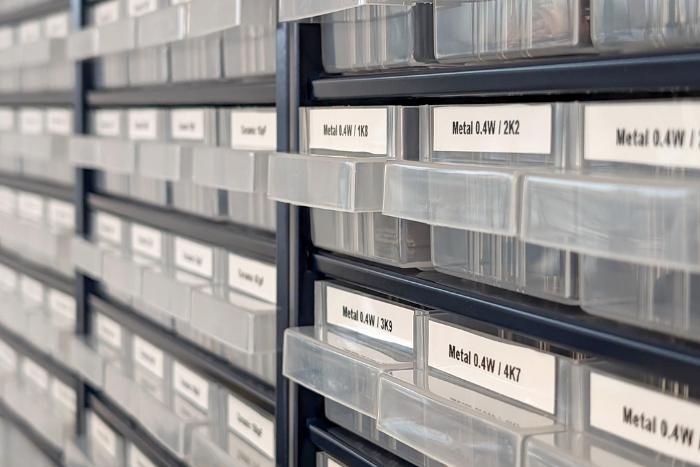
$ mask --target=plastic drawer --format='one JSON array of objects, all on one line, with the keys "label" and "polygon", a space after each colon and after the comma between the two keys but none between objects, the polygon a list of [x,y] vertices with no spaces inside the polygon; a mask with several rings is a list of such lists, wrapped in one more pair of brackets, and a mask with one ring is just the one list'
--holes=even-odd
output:
[{"label": "plastic drawer", "polygon": [[4,420],[0,425],[0,442],[4,448],[0,452],[0,464],[11,467],[29,465],[36,467],[50,467],[55,465],[49,456],[39,449],[35,443],[9,421]]},{"label": "plastic drawer", "polygon": [[276,206],[275,202],[267,198],[268,153],[221,148],[207,147],[196,147],[193,151],[193,184],[205,187],[227,191],[228,217],[235,222],[246,225],[271,231],[275,229],[276,221]]},{"label": "plastic drawer", "polygon": [[322,328],[307,327],[286,329],[284,337],[284,349],[283,374],[291,380],[327,398],[342,404],[368,416],[375,417],[377,409],[377,387],[380,374],[412,368],[414,360],[410,354],[402,355],[389,355],[351,338]]},{"label": "plastic drawer", "polygon": [[194,290],[192,294],[192,311],[190,324],[196,330],[228,346],[245,353],[271,352],[275,350],[276,307],[277,306],[230,291],[225,299]]},{"label": "plastic drawer", "polygon": [[176,82],[220,79],[222,75],[222,38],[221,34],[216,33],[203,37],[190,38],[171,44],[170,56],[172,71],[172,81]]},{"label": "plastic drawer", "polygon": [[129,299],[140,298],[142,287],[142,270],[141,266],[133,262],[131,258],[121,255],[117,255],[106,252],[103,256],[102,280],[120,295]]},{"label": "plastic drawer", "polygon": [[486,1],[450,0],[434,0],[435,28],[435,54],[438,60],[446,62],[472,62],[484,60],[513,59],[526,57],[591,52],[591,41],[589,33],[589,0],[529,0],[518,2],[507,2],[503,4]]},{"label": "plastic drawer", "polygon": [[656,49],[661,48],[692,46],[697,44],[700,37],[698,29],[700,10],[696,2],[680,0],[641,1],[623,0],[591,0],[591,33],[594,44],[599,48],[627,51]]},{"label": "plastic drawer", "polygon": [[89,466],[100,467],[124,467],[125,463],[125,441],[116,431],[94,412],[88,411],[86,415],[87,423],[87,433],[84,440],[75,452],[78,458],[84,462],[87,461]]},{"label": "plastic drawer", "polygon": [[[649,465],[651,457],[649,453],[635,450],[603,438],[575,432],[568,431],[561,433],[535,436],[528,439],[525,445],[526,452],[524,462],[525,467],[552,467],[564,465],[568,467],[605,467],[614,465],[635,466]],[[661,467],[670,467],[675,464],[672,460],[667,460],[654,456],[653,465]]]},{"label": "plastic drawer", "polygon": [[578,257],[564,249],[549,248],[524,242],[519,237],[520,202],[522,177],[530,172],[513,169],[463,164],[457,165],[403,162],[388,164],[386,169],[383,213],[389,216],[407,219],[431,225],[432,264],[441,272],[565,303],[575,303],[578,299]]},{"label": "plastic drawer", "polygon": [[73,263],[77,270],[84,272],[92,278],[98,280],[102,278],[102,253],[98,247],[86,239],[79,237],[73,238],[71,247]]},{"label": "plastic drawer", "polygon": [[465,462],[471,465],[522,465],[523,443],[528,435],[561,431],[566,425],[580,426],[580,395],[584,386],[582,366],[568,358],[536,350],[539,343],[531,340],[527,345],[515,342],[524,340],[506,340],[474,330],[472,321],[446,315],[428,318],[426,350],[427,373],[384,375],[380,376],[377,424],[379,430],[431,458],[449,465],[460,465]]},{"label": "plastic drawer", "polygon": [[130,181],[134,176],[136,169],[136,143],[117,139],[112,139],[100,138],[96,144],[98,152],[99,167],[100,171],[97,174],[96,183],[99,188],[106,193],[122,196],[128,196],[130,191]]},{"label": "plastic drawer", "polygon": [[376,5],[368,5],[363,1],[309,2],[292,1],[280,5],[280,21],[291,21],[320,17],[322,37],[322,55],[324,67],[327,72],[343,72],[416,66],[433,60],[432,25],[432,7],[429,3],[417,2],[383,1]]},{"label": "plastic drawer", "polygon": [[582,149],[583,106],[578,103],[546,103],[535,104],[466,105],[460,106],[428,106],[421,108],[421,144],[423,148],[421,159],[428,162],[467,163],[512,167],[521,166],[572,168],[579,167]]},{"label": "plastic drawer", "polygon": [[129,139],[136,144],[135,174],[129,180],[129,195],[140,200],[154,204],[165,205],[169,202],[168,184],[167,180],[179,175],[180,166],[179,149],[176,145],[170,145],[164,142],[167,136],[167,110],[149,109],[132,109],[127,112],[127,126]]},{"label": "plastic drawer", "polygon": [[695,182],[674,181],[654,178],[573,175],[569,176],[527,176],[524,183],[523,236],[527,241],[547,246],[581,252],[581,304],[588,312],[694,338],[697,320],[693,314],[695,281],[700,263],[700,245],[697,241],[697,218],[700,212],[699,194]]},{"label": "plastic drawer", "polygon": [[444,467],[444,464],[428,458],[424,455],[378,430],[376,419],[362,414],[331,400],[324,400],[325,415],[328,420],[364,438],[394,454],[410,462],[414,465],[424,467]]},{"label": "plastic drawer", "polygon": [[175,277],[165,275],[160,271],[147,269],[143,271],[142,298],[145,303],[159,312],[185,322],[189,322],[191,307],[191,299],[192,293],[194,286],[183,284],[177,281]]},{"label": "plastic drawer", "polygon": [[228,78],[236,78],[256,76],[271,76],[275,74],[276,68],[276,38],[277,2],[270,0],[255,2],[241,2],[240,23],[233,27],[229,28],[223,32],[223,53],[224,75]]},{"label": "plastic drawer", "polygon": [[316,467],[345,467],[345,465],[335,460],[331,456],[324,452],[318,452],[316,455]]},{"label": "plastic drawer", "polygon": [[98,49],[99,33],[97,28],[89,27],[72,33],[67,37],[66,52],[67,58],[73,61],[78,61],[93,58],[98,55]]},{"label": "plastic drawer", "polygon": [[247,466],[271,467],[275,465],[275,461],[267,457],[236,435],[230,433],[224,442],[216,442],[216,431],[210,428],[202,427],[193,431],[192,438],[192,451],[190,457],[190,466],[195,467],[232,467]]}]

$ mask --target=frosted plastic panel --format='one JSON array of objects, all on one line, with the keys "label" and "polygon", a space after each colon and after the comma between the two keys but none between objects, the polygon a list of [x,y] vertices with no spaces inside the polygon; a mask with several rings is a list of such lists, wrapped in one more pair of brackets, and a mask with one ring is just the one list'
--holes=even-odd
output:
[{"label": "frosted plastic panel", "polygon": [[270,161],[268,184],[268,196],[275,200],[303,206],[317,207],[346,212],[372,212],[381,210],[384,169],[384,158],[324,156],[309,156],[289,154],[275,154]]},{"label": "frosted plastic panel", "polygon": [[139,47],[150,47],[160,45],[179,40],[184,39],[187,33],[188,17],[188,11],[189,5],[177,5],[175,6],[159,10],[152,13],[142,16],[137,19],[137,42]]},{"label": "frosted plastic panel", "polygon": [[284,336],[283,365],[283,374],[293,381],[326,397],[371,417],[376,417],[378,377],[381,373],[413,368],[413,358],[408,354],[399,354],[393,355],[384,353],[350,337],[320,328],[308,327],[287,329]]},{"label": "frosted plastic panel", "polygon": [[269,157],[267,153],[234,150],[225,148],[205,147],[194,147],[193,152],[193,181],[197,184],[208,187],[216,188],[245,193],[260,193],[265,194],[267,190],[268,162]]},{"label": "frosted plastic panel", "polygon": [[[130,50],[136,46],[136,23],[134,19],[127,19],[113,23],[104,25],[99,28],[98,35],[98,55],[104,55],[113,54]],[[119,63],[116,65],[125,65]]]},{"label": "frosted plastic panel", "polygon": [[695,183],[618,177],[570,176],[527,176],[524,182],[522,233],[524,239],[530,242],[616,260],[670,267],[683,270],[700,271],[700,189]]},{"label": "frosted plastic panel", "polygon": [[488,167],[406,163],[389,163],[386,168],[383,213],[387,215],[434,225],[505,235],[517,235],[518,182],[520,173],[516,171],[492,169]]},{"label": "frosted plastic panel", "polygon": [[356,8],[369,5],[392,5],[397,6],[408,5],[412,5],[416,3],[431,3],[431,0],[419,1],[410,0],[406,1],[398,0],[295,0],[289,1],[279,0],[279,20],[282,22],[293,21],[310,18],[344,10]]}]

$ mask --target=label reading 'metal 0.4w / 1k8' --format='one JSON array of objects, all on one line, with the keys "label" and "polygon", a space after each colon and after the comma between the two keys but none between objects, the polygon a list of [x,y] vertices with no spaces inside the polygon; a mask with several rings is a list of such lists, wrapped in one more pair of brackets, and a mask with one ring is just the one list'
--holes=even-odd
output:
[{"label": "label reading 'metal 0.4w / 1k8'", "polygon": [[309,110],[308,124],[309,128],[309,148],[316,149],[356,153],[366,153],[376,155],[386,155],[388,150],[388,110],[384,108],[315,108]]}]

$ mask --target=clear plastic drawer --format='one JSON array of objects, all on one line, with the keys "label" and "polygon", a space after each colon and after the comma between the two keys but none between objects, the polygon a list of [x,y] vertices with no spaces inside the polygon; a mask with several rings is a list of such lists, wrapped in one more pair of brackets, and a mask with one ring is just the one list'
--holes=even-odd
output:
[{"label": "clear plastic drawer", "polygon": [[224,75],[228,78],[234,78],[275,75],[276,66],[276,38],[277,2],[273,0],[266,0],[255,2],[241,2],[240,24],[223,31],[223,45]]},{"label": "clear plastic drawer", "polygon": [[432,23],[432,7],[429,2],[418,1],[412,2],[385,0],[371,3],[361,0],[341,1],[332,2],[314,1],[295,1],[280,3],[279,21],[294,21],[319,17],[322,30],[322,53],[324,68],[329,72],[344,72],[416,66],[433,60]]},{"label": "clear plastic drawer", "polygon": [[377,425],[379,430],[431,458],[449,465],[489,465],[520,466],[522,461],[524,440],[530,435],[560,431],[567,425],[579,426],[581,422],[578,412],[579,394],[584,385],[582,367],[569,358],[537,350],[540,343],[520,337],[510,340],[495,337],[500,331],[484,326],[479,332],[475,322],[451,315],[441,315],[427,319],[426,372],[385,374],[380,377]]},{"label": "clear plastic drawer", "polygon": [[589,33],[588,0],[529,0],[503,3],[479,0],[434,0],[435,32],[435,54],[438,60],[446,62],[472,63],[484,60],[513,59],[536,56],[569,54],[590,51],[591,41]]},{"label": "clear plastic drawer", "polygon": [[194,430],[192,434],[192,443],[190,459],[190,465],[196,467],[274,467],[275,461],[267,457],[236,435],[230,434],[224,436],[225,441],[217,441],[220,435],[215,428],[202,427]]},{"label": "clear plastic drawer", "polygon": [[81,237],[73,238],[71,247],[72,253],[72,260],[75,267],[80,271],[87,273],[92,279],[100,280],[102,276],[102,253],[96,245],[89,241]]},{"label": "clear plastic drawer", "polygon": [[[94,412],[88,411],[86,415],[87,423],[87,431],[84,440],[80,440],[74,452],[79,461],[86,462],[88,467],[124,467],[125,463],[125,441],[116,431]],[[80,467],[84,464],[79,463]]]},{"label": "clear plastic drawer", "polygon": [[382,193],[385,159],[381,158],[327,156],[292,154],[276,154],[271,158],[268,185],[268,196],[278,201],[299,205],[345,212],[375,212],[381,210]]},{"label": "clear plastic drawer", "polygon": [[683,0],[636,1],[630,0],[591,0],[591,33],[594,44],[601,49],[610,49],[628,51],[690,46],[696,45],[700,39],[698,32],[698,24],[700,24],[700,11],[696,2]]}]

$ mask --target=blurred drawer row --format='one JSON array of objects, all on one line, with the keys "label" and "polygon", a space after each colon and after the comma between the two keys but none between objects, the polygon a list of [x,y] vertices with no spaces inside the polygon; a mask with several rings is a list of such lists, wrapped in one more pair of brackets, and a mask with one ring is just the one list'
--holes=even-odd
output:
[{"label": "blurred drawer row", "polygon": [[551,466],[566,464],[580,466],[697,464],[700,460],[697,439],[691,434],[697,430],[700,411],[697,389],[647,373],[634,372],[542,341],[440,311],[425,310],[395,298],[352,289],[334,281],[316,283],[316,326],[289,329],[285,332],[283,374],[289,379],[325,397],[326,418],[418,465]]},{"label": "blurred drawer row", "polygon": [[279,0],[280,21],[296,21],[314,19],[321,23],[321,40],[323,64],[327,72],[345,72],[425,65],[438,62],[471,64],[552,55],[591,53],[598,51],[628,51],[664,48],[692,47],[700,44],[700,2],[695,0],[547,0],[498,1],[482,0],[391,0],[369,5],[363,0],[326,1],[322,0]]},{"label": "blurred drawer row", "polygon": [[268,191],[271,199],[311,208],[312,240],[317,247],[402,267],[435,268],[440,272],[568,304],[580,304],[589,312],[697,339],[698,319],[693,307],[700,257],[697,153],[700,137],[694,123],[700,115],[698,101],[640,101],[636,102],[353,108],[349,107],[307,108],[301,110],[300,154],[278,154],[271,158]]},{"label": "blurred drawer row", "polygon": [[[94,318],[91,336],[84,341],[74,340],[69,358],[72,366],[95,388],[100,389],[176,456],[195,465],[235,465],[240,451],[244,452],[261,465],[274,465],[274,422],[272,416],[245,399],[230,393],[203,375],[182,363],[138,334],[134,334],[106,316],[98,313]],[[215,458],[221,464],[212,464]]]},{"label": "blurred drawer row", "polygon": [[276,282],[276,268],[274,264],[228,251],[180,236],[141,225],[98,211],[93,217],[94,234],[90,240],[80,239],[73,240],[73,259],[77,268],[93,278],[101,281],[101,287],[109,294],[128,304],[151,319],[272,384],[275,382]]},{"label": "blurred drawer row", "polygon": [[44,267],[51,268],[71,278],[74,273],[70,257],[71,243],[75,228],[75,210],[72,204],[61,200],[45,197],[32,193],[14,190],[0,186],[0,221],[2,225],[0,232],[0,246],[8,252],[21,256]]},{"label": "blurred drawer row", "polygon": [[50,444],[57,448],[61,448],[65,442],[75,436],[78,417],[77,406],[77,388],[69,381],[64,380],[58,375],[53,374],[46,368],[28,356],[22,354],[3,341],[0,341],[0,398],[5,406],[29,425]]},{"label": "blurred drawer row", "polygon": [[0,92],[7,93],[19,91],[28,92],[51,90],[71,90],[75,82],[75,71],[74,62],[68,58],[66,51],[66,41],[71,29],[70,14],[66,11],[41,18],[24,21],[15,27],[9,26],[0,27]]},{"label": "blurred drawer row", "polygon": [[247,1],[243,0],[110,0],[94,6],[88,12],[88,27],[71,35],[68,41],[68,55],[74,59],[95,58],[95,78],[97,87],[119,87],[211,79],[275,75],[276,29],[276,6],[274,0]]},{"label": "blurred drawer row", "polygon": [[0,169],[5,172],[19,174],[64,184],[72,184],[74,180],[74,170],[69,157],[69,141],[74,132],[74,115],[72,109],[59,107],[53,108],[18,107],[19,108],[1,107],[0,112]]},{"label": "blurred drawer row", "polygon": [[4,418],[0,420],[0,464],[7,467],[21,467],[29,465],[36,467],[54,467],[55,465],[52,459],[41,450],[34,440],[28,437],[17,427],[9,420]]},{"label": "blurred drawer row", "polygon": [[276,149],[276,114],[274,108],[240,108],[236,109],[189,108],[168,110],[162,109],[96,110],[90,116],[90,136],[72,138],[69,147],[70,157],[76,166],[99,169],[98,189],[108,193],[132,197],[149,203],[167,206],[199,215],[220,219],[228,219],[241,224],[267,230],[275,230],[276,213],[275,204],[267,199],[267,174],[269,153]]}]

